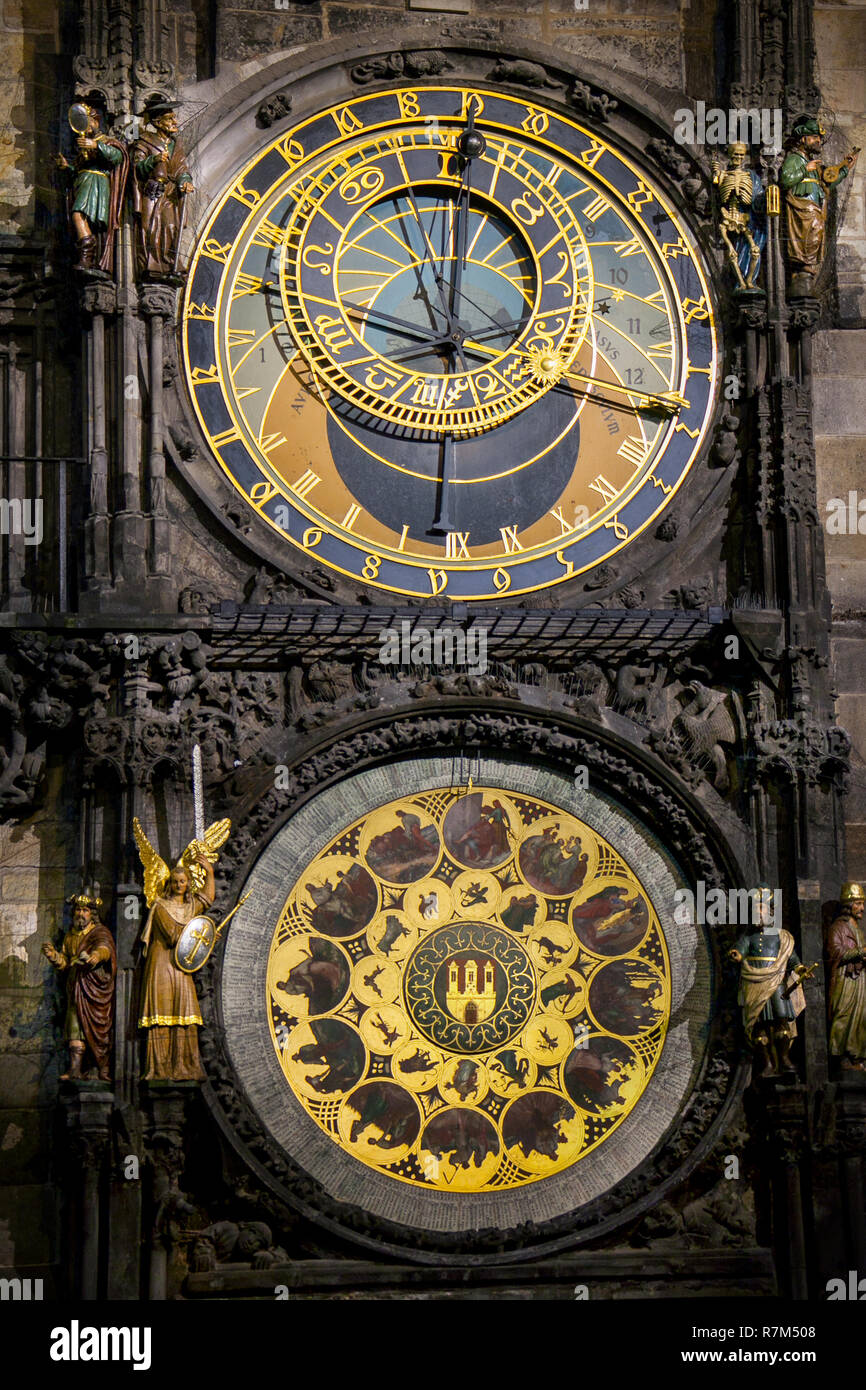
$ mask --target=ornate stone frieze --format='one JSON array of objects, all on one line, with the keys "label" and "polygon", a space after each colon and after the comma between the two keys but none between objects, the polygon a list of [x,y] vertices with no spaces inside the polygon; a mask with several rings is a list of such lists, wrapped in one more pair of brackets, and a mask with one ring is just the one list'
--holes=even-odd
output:
[{"label": "ornate stone frieze", "polygon": [[176,289],[171,286],[152,283],[144,283],[139,288],[139,304],[142,314],[147,317],[154,317],[173,318],[176,310],[177,296]]},{"label": "ornate stone frieze", "polygon": [[607,93],[592,87],[582,81],[576,80],[569,91],[568,100],[572,106],[601,122],[606,122],[609,118],[610,114],[618,108],[618,102]]},{"label": "ornate stone frieze", "polygon": [[833,724],[819,722],[806,711],[800,711],[794,717],[758,723],[752,733],[755,752],[755,769],[761,778],[781,777],[788,783],[796,783],[802,778],[810,787],[829,782],[844,792],[850,768],[851,739],[847,732]]},{"label": "ornate stone frieze", "polygon": [[82,307],[87,314],[94,315],[106,315],[113,314],[117,307],[117,296],[115,284],[106,282],[91,282],[82,286],[80,291]]},{"label": "ornate stone frieze", "polygon": [[359,85],[365,85],[371,82],[396,77],[428,77],[452,70],[453,66],[445,52],[435,49],[405,52],[395,52],[368,60],[351,68],[349,74],[352,81]]},{"label": "ornate stone frieze", "polygon": [[706,175],[697,162],[687,155],[682,146],[677,146],[667,139],[655,138],[647,142],[647,152],[658,162],[678,188],[684,204],[694,211],[700,220],[709,220],[710,206],[710,194]]},{"label": "ornate stone frieze", "polygon": [[500,59],[488,75],[488,80],[538,89],[562,90],[564,83],[550,75],[547,69],[542,64],[516,59],[512,60]]}]

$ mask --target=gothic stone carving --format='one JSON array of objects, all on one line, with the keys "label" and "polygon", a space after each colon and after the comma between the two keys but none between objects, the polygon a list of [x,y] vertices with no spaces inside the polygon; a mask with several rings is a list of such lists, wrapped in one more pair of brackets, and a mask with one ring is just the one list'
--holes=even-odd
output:
[{"label": "gothic stone carving", "polygon": [[412,52],[394,52],[354,66],[350,71],[350,79],[358,85],[365,85],[373,81],[395,77],[423,77],[434,76],[446,71],[452,70],[453,66],[442,50],[423,50]]},{"label": "gothic stone carving", "polygon": [[700,220],[708,220],[710,207],[710,196],[700,167],[685,152],[682,148],[665,139],[656,138],[648,141],[647,150],[657,161],[670,177],[679,190],[684,204],[695,212]]},{"label": "gothic stone carving", "polygon": [[256,123],[263,128],[268,128],[289,115],[292,107],[292,98],[289,92],[281,92],[273,95],[260,105],[256,114]]},{"label": "gothic stone carving", "polygon": [[488,80],[539,89],[543,88],[555,90],[561,90],[564,84],[550,76],[547,70],[540,64],[523,60],[510,60],[500,59],[488,75]]}]

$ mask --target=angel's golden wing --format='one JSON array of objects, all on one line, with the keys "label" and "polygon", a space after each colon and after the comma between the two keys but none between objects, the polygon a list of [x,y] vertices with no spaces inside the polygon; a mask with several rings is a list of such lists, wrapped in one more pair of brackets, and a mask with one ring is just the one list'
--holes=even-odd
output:
[{"label": "angel's golden wing", "polygon": [[202,840],[192,840],[180,858],[196,892],[200,892],[205,882],[205,874],[203,868],[197,861],[196,856],[200,855],[205,858],[212,864],[216,863],[218,856],[216,851],[226,842],[231,829],[231,821],[227,818],[213,823],[206,829]]},{"label": "angel's golden wing", "polygon": [[215,863],[217,859],[216,851],[222,847],[229,835],[231,828],[231,821],[228,817],[209,825],[204,834],[204,851],[207,857],[211,862]]},{"label": "angel's golden wing", "polygon": [[170,876],[169,867],[149,842],[137,818],[133,818],[134,836],[144,871],[144,886],[147,905],[149,908],[157,898],[161,896]]}]

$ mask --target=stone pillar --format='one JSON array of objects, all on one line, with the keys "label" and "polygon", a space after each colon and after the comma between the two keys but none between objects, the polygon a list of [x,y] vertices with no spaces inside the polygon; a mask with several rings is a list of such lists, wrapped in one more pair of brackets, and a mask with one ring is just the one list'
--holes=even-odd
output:
[{"label": "stone pillar", "polygon": [[116,313],[116,290],[114,284],[101,282],[84,285],[81,295],[82,307],[90,320],[86,333],[86,351],[88,366],[86,389],[89,427],[88,456],[90,483],[89,513],[85,525],[85,591],[99,596],[111,588],[109,491],[109,460],[107,435],[105,318]]},{"label": "stone pillar", "polygon": [[836,1089],[835,1106],[835,1127],[839,1156],[839,1186],[842,1202],[842,1219],[844,1223],[850,1267],[858,1271],[859,1277],[866,1276],[866,1202],[864,1198],[864,1184],[866,1180],[866,1075],[853,1071],[843,1074]]},{"label": "stone pillar", "polygon": [[120,312],[117,397],[122,407],[118,423],[119,437],[119,510],[115,519],[113,538],[113,567],[118,585],[125,591],[121,596],[126,605],[146,602],[145,586],[147,571],[147,525],[142,505],[142,485],[140,469],[141,437],[141,412],[138,355],[140,324],[137,318],[138,298],[133,277],[133,252],[132,229],[127,220],[120,230],[118,308]]},{"label": "stone pillar", "polygon": [[92,1302],[103,1296],[103,1277],[101,1253],[100,1211],[104,1164],[111,1140],[114,1096],[107,1083],[74,1083],[61,1094],[67,1140],[66,1220],[67,1268],[73,1271],[70,1296]]},{"label": "stone pillar", "polygon": [[772,1242],[780,1297],[799,1301],[809,1298],[806,1252],[811,1223],[804,1205],[804,1165],[809,1149],[808,1091],[802,1084],[766,1079],[754,1088],[758,1110],[758,1122],[770,1163],[769,1184]]},{"label": "stone pillar", "polygon": [[140,309],[149,326],[149,440],[147,490],[150,515],[149,571],[153,575],[168,575],[170,571],[170,523],[167,517],[165,491],[165,460],[163,442],[163,338],[166,324],[173,322],[176,308],[176,292],[173,287],[159,284],[143,284],[140,290]]},{"label": "stone pillar", "polygon": [[189,1108],[197,1096],[198,1083],[157,1083],[142,1083],[143,1107],[148,1117],[146,1141],[150,1165],[150,1188],[146,1219],[149,1223],[148,1296],[149,1301],[163,1301],[168,1297],[169,1281],[169,1257],[171,1246],[171,1218],[185,1201],[178,1185],[184,1164],[184,1138]]}]

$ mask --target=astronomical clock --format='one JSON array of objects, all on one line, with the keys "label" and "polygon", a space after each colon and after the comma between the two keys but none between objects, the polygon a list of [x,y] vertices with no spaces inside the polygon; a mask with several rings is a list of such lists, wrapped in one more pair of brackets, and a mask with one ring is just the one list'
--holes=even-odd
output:
[{"label": "astronomical clock", "polygon": [[[862,1258],[863,1075],[855,983],[838,973],[858,935],[860,810],[844,811],[852,742],[835,715],[857,710],[853,621],[834,655],[827,574],[846,572],[846,614],[859,603],[851,538],[824,539],[833,429],[848,430],[826,376],[849,372],[856,232],[831,245],[862,185],[842,142],[857,113],[820,110],[812,4],[664,5],[648,30],[622,2],[603,21],[568,2],[529,5],[516,25],[498,0],[474,0],[462,15],[427,0],[231,5],[90,0],[38,43],[74,45],[10,118],[42,133],[34,169],[56,152],[56,186],[32,188],[20,159],[0,247],[2,467],[0,801],[17,876],[3,957],[21,1143],[9,1149],[7,1241],[21,1274],[57,1272],[83,1301],[392,1296],[571,1296],[585,1249],[592,1299],[747,1292],[813,1300]],[[688,146],[680,121],[704,81],[730,111],[725,146]],[[64,1149],[32,1164],[55,1076]],[[750,118],[784,105],[776,153]],[[71,958],[84,921],[104,945]]]},{"label": "astronomical clock", "polygon": [[[631,545],[670,505],[703,451],[719,394],[719,346],[711,292],[693,236],[664,190],[600,122],[489,83],[429,80],[320,103],[224,171],[197,234],[182,303],[182,353],[188,398],[212,456],[249,511],[248,527],[288,569],[309,563],[390,596],[497,603],[562,585]],[[655,1155],[695,1086],[706,1059],[714,953],[697,929],[672,922],[673,902],[688,870],[600,775],[579,792],[558,762],[481,752],[470,779],[421,740],[410,756],[353,767],[268,825],[251,864],[230,866],[248,899],[228,931],[216,989],[227,1075],[249,1103],[254,1144],[282,1196],[307,1199],[319,1218],[396,1248],[453,1247],[469,1232],[513,1232],[529,1224],[552,1239]]]},{"label": "astronomical clock", "polygon": [[390,593],[448,600],[497,600],[556,586],[630,545],[675,497],[701,449],[715,402],[718,364],[712,301],[693,240],[670,202],[636,161],[577,119],[497,89],[446,84],[368,93],[299,121],[248,159],[213,206],[196,244],[183,306],[183,352],[189,393],[198,421],[226,477],[285,548],[287,566],[299,556]]},{"label": "astronomical clock", "polygon": [[[435,80],[361,91],[286,122],[240,162],[226,160],[197,235],[182,303],[181,338],[188,402],[217,465],[248,511],[244,525],[288,571],[307,565],[362,584],[376,601],[514,601],[589,573],[658,523],[704,450],[718,398],[719,351],[713,298],[694,237],[659,182],[595,120],[492,83]],[[262,832],[251,861],[226,866],[247,898],[228,931],[215,992],[224,1081],[215,1092],[229,1114],[239,1089],[250,1112],[239,1139],[261,1156],[278,1193],[340,1229],[398,1250],[458,1249],[469,1233],[536,1230],[535,1243],[562,1240],[580,1212],[591,1228],[615,1189],[657,1154],[705,1068],[714,953],[699,930],[673,922],[675,892],[688,881],[688,864],[664,843],[664,823],[627,810],[627,797],[602,770],[578,790],[562,759],[492,748],[485,738],[469,779],[421,737],[399,758],[340,754],[342,771],[293,808],[257,809]]]}]

